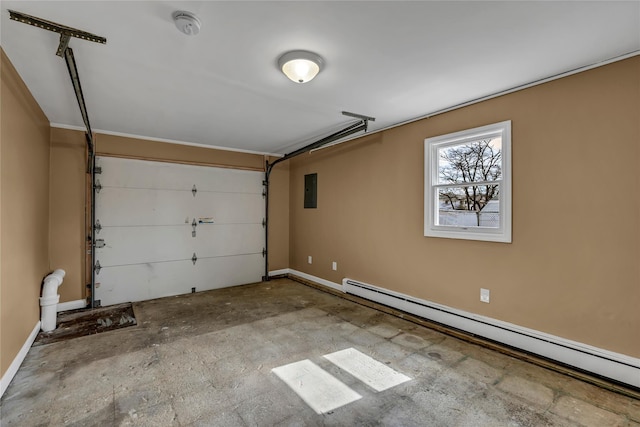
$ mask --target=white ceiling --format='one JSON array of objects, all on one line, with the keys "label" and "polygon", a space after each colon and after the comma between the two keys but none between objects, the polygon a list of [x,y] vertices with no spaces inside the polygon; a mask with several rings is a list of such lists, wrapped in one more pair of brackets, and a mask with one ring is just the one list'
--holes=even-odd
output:
[{"label": "white ceiling", "polygon": [[[640,51],[640,1],[495,2],[415,1],[289,2],[91,1],[1,1],[1,45],[53,125],[83,126],[64,60],[54,55],[60,38],[57,34],[9,20],[8,8],[107,37],[106,46],[77,39],[71,40],[93,130],[97,130],[271,153],[284,153],[351,121],[340,113],[345,110],[376,117],[369,130],[379,129],[530,82],[603,61]],[[303,85],[290,82],[276,67],[277,57],[292,49],[312,50],[325,58],[326,68],[311,82]],[[199,36],[191,37],[179,33],[170,16],[176,10],[194,11],[203,23]]]}]

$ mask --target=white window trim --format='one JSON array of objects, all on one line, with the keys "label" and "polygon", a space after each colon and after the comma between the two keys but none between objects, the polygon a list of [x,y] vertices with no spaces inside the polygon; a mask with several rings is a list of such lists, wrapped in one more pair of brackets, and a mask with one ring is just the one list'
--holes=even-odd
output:
[{"label": "white window trim", "polygon": [[[512,243],[512,192],[511,159],[511,120],[501,122],[467,130],[425,139],[424,145],[425,153],[425,186],[424,209],[424,236],[433,237]],[[491,136],[502,136],[502,177],[498,199],[500,204],[500,228],[474,227],[459,227],[435,225],[436,211],[438,204],[436,186],[438,182],[438,149],[443,146],[460,144],[466,142],[485,138]]]}]

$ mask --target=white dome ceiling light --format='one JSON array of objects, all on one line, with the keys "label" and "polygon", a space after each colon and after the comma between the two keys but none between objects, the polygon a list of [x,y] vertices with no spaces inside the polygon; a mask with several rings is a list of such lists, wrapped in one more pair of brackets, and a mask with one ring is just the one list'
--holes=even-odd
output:
[{"label": "white dome ceiling light", "polygon": [[278,59],[278,65],[282,72],[291,80],[297,83],[305,83],[311,81],[322,69],[324,65],[324,60],[319,55],[312,52],[301,50],[291,51],[284,54]]},{"label": "white dome ceiling light", "polygon": [[181,32],[187,35],[196,35],[200,32],[201,24],[200,20],[193,13],[186,11],[175,11],[172,15],[176,26]]}]

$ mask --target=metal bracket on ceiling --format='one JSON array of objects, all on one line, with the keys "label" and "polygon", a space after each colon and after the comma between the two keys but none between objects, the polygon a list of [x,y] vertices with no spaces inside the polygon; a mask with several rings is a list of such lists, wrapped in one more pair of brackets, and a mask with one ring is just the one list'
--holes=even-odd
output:
[{"label": "metal bracket on ceiling", "polygon": [[367,116],[359,114],[346,111],[342,111],[342,115],[343,115],[356,118],[362,120],[364,123],[365,127],[364,131],[366,132],[368,128],[368,122],[371,121],[375,121],[375,117]]},{"label": "metal bracket on ceiling", "polygon": [[64,53],[68,47],[70,39],[70,36],[65,34],[61,34],[60,37],[60,41],[56,53],[57,56],[63,57]]},{"label": "metal bracket on ceiling", "polygon": [[375,121],[375,118],[370,116],[367,116],[359,114],[346,111],[342,111],[342,113],[343,115],[352,117],[367,121]]},{"label": "metal bracket on ceiling", "polygon": [[50,21],[13,10],[9,10],[10,15],[10,19],[15,21],[60,34],[60,41],[55,54],[65,59],[81,113],[86,129],[87,141],[89,148],[88,172],[92,173],[92,167],[94,150],[93,143],[93,136],[83,95],[72,49],[68,46],[72,36],[83,40],[106,44],[106,38],[81,30],[63,25]]},{"label": "metal bracket on ceiling", "polygon": [[56,55],[63,57],[64,53],[68,46],[70,38],[74,37],[89,41],[106,44],[106,38],[81,30],[63,25],[50,21],[12,10],[9,10],[10,15],[10,19],[60,34],[60,42],[56,52]]}]

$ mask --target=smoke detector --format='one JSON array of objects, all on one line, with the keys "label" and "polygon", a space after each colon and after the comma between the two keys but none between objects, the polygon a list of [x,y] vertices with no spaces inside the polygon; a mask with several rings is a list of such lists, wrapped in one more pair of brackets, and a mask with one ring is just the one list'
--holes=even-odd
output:
[{"label": "smoke detector", "polygon": [[187,35],[197,35],[200,31],[201,23],[199,19],[193,13],[186,11],[175,11],[172,15],[176,26],[181,32]]}]

